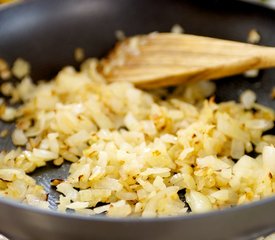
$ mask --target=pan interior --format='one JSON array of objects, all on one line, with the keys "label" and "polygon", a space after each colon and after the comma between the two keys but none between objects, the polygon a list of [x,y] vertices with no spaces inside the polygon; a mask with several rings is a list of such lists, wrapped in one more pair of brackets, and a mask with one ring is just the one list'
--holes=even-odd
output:
[{"label": "pan interior", "polygon": [[[186,33],[202,35],[245,42],[249,31],[253,28],[257,29],[261,35],[261,44],[270,46],[275,45],[275,35],[272,30],[275,23],[275,15],[273,11],[239,2],[231,1],[204,1],[159,0],[157,5],[155,1],[139,0],[120,0],[116,1],[108,0],[86,0],[76,1],[72,0],[60,1],[51,0],[47,1],[38,0],[0,11],[0,20],[1,24],[0,31],[0,57],[6,59],[11,63],[18,57],[26,59],[32,64],[32,76],[34,80],[49,79],[53,76],[65,65],[77,65],[73,58],[73,52],[76,47],[83,47],[88,57],[100,57],[107,53],[115,42],[115,30],[123,30],[128,36],[156,31],[165,32],[169,31],[174,24],[179,24],[184,28]],[[238,100],[240,93],[247,88],[256,92],[258,102],[275,109],[275,102],[270,97],[271,90],[275,84],[275,70],[264,70],[258,76],[250,80],[242,75],[217,81],[216,101]],[[50,187],[50,180],[54,178],[66,178],[70,163],[66,163],[59,167],[55,167],[51,164],[35,171],[32,175],[49,193],[49,201],[52,209],[55,209],[58,196],[54,189]],[[9,149],[13,147],[10,137],[0,139],[0,145],[2,149]],[[0,129],[12,129],[14,125],[1,122]],[[50,8],[55,5],[55,12]]]}]

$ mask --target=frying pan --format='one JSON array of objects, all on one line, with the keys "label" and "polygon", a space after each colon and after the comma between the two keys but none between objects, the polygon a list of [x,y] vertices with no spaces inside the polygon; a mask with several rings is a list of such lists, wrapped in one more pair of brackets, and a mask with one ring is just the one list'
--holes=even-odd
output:
[{"label": "frying pan", "polygon": [[[76,47],[84,48],[87,56],[101,57],[112,47],[115,42],[114,32],[119,29],[123,30],[127,35],[131,35],[156,31],[169,31],[172,25],[176,23],[181,24],[188,33],[241,41],[246,41],[248,32],[253,28],[259,29],[262,37],[262,45],[275,45],[275,12],[269,9],[235,1],[187,0],[77,0],[38,0],[30,1],[0,10],[0,57],[7,59],[10,63],[18,57],[26,58],[32,65],[32,79],[49,79],[64,65],[76,65],[73,58],[73,52]],[[64,214],[53,211],[40,210],[9,200],[0,198],[0,231],[12,240],[92,240],[124,240],[129,239],[134,240],[201,239],[208,240],[231,239],[252,239],[275,231],[275,197],[241,206],[203,214],[155,219],[125,218],[116,219],[99,216],[88,217],[71,214]],[[254,90],[258,96],[258,102],[274,108],[275,104],[269,97],[271,88],[275,85],[275,70],[266,70],[253,80],[240,76],[225,79],[218,81],[217,101],[237,99],[241,91],[248,88]],[[51,178],[65,178],[69,165],[65,164],[59,168],[49,166],[37,170],[32,176],[48,191],[51,208],[55,208],[58,194],[50,188],[49,183]],[[13,147],[10,138],[0,139],[0,145],[2,149],[9,149]],[[0,128],[13,128],[13,126],[2,123]]]}]

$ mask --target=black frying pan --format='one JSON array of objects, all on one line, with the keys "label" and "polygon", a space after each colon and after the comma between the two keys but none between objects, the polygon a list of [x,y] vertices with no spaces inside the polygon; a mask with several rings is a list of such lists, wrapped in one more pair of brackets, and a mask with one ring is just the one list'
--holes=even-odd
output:
[{"label": "black frying pan", "polygon": [[[125,31],[127,35],[146,33],[153,31],[169,31],[173,24],[178,23],[189,33],[242,41],[246,40],[249,30],[255,28],[259,30],[262,36],[262,44],[275,46],[275,11],[235,1],[187,0],[77,0],[36,0],[17,5],[0,11],[0,56],[12,62],[19,56],[31,61],[34,79],[47,79],[54,75],[62,66],[75,63],[73,59],[73,50],[77,47],[83,47],[88,56],[102,57],[113,45],[115,41],[114,32],[118,29]],[[253,239],[258,236],[267,234],[275,230],[275,197],[242,206],[210,213],[187,216],[155,219],[113,219],[102,216],[87,217],[40,210],[5,199],[0,199],[0,231],[8,236],[13,240],[89,240],[124,240],[129,239],[134,240],[201,239],[208,240],[223,239]],[[259,102],[274,108],[275,104],[269,97],[271,88],[275,85],[275,70],[266,70],[255,79],[249,80],[241,76],[225,79],[218,82],[217,100],[223,100],[236,99],[242,90],[249,88],[257,92]],[[39,183],[43,185],[50,194],[49,199],[53,209],[58,195],[49,186],[50,178],[65,177],[68,167],[68,163],[59,168],[55,168],[51,166],[37,170],[33,175]],[[12,148],[11,139],[1,139],[0,144],[3,149]]]}]

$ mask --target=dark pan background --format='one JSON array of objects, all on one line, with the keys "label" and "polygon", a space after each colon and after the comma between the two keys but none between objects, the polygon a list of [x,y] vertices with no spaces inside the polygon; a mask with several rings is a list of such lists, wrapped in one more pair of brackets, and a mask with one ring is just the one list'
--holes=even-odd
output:
[{"label": "dark pan background", "polygon": [[[0,11],[0,58],[5,58],[11,63],[18,57],[22,57],[30,62],[32,66],[32,76],[34,80],[45,79],[50,79],[65,65],[77,65],[73,58],[73,52],[76,47],[84,47],[87,57],[102,57],[111,49],[115,42],[115,31],[119,29],[124,31],[127,36],[155,31],[168,32],[175,23],[179,24],[184,28],[186,33],[246,42],[248,33],[253,27],[261,33],[261,44],[275,47],[275,11],[232,0],[142,0],[36,0]],[[216,218],[209,217],[209,223],[201,221],[174,219],[173,224],[169,222],[154,226],[158,231],[149,231],[137,220],[134,228],[131,223],[117,224],[110,225],[101,220],[99,224],[96,219],[85,222],[90,222],[84,230],[80,231],[82,227],[71,219],[70,224],[75,223],[74,227],[63,219],[62,224],[63,230],[58,229],[61,223],[56,220],[57,216],[48,216],[39,212],[25,219],[26,209],[20,210],[20,205],[17,209],[0,207],[0,230],[17,239],[95,239],[128,239],[130,235],[132,240],[141,239],[165,239],[182,236],[186,239],[243,239],[250,238],[252,233],[267,229],[266,232],[275,227],[275,217],[270,215],[270,211],[275,205],[270,199],[269,205],[260,204],[262,214],[255,210],[247,211],[246,216],[240,210],[226,218],[224,213],[215,214]],[[237,100],[241,92],[246,89],[252,89],[257,93],[258,102],[274,108],[275,102],[270,99],[271,90],[275,83],[275,69],[262,71],[257,78],[249,79],[241,75],[217,81],[218,89],[216,95],[218,101]],[[69,165],[65,164],[59,168],[53,167],[50,163],[49,166],[37,170],[33,175],[39,183],[43,185],[49,193],[49,200],[53,209],[58,195],[50,187],[49,183],[51,178],[62,178],[66,176]],[[0,139],[0,149],[9,149],[13,148],[10,138]],[[13,211],[17,215],[16,228],[10,229],[16,222],[7,216]],[[0,123],[0,129],[13,128],[12,124]],[[213,229],[213,224],[219,224],[218,229]],[[48,227],[49,221],[53,221]]]}]

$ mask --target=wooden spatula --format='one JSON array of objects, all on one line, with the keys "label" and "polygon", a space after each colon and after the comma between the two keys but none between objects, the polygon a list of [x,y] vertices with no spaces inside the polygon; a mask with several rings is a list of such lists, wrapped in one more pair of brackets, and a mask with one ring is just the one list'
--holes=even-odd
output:
[{"label": "wooden spatula", "polygon": [[177,85],[182,83],[216,79],[241,73],[251,69],[258,69],[275,67],[275,48],[269,47],[259,46],[243,43],[193,35],[169,33],[151,33],[153,34],[132,37],[123,41],[118,43],[108,56],[102,60],[101,71],[110,82],[123,81],[127,81],[144,88],[153,88],[157,87]]}]

